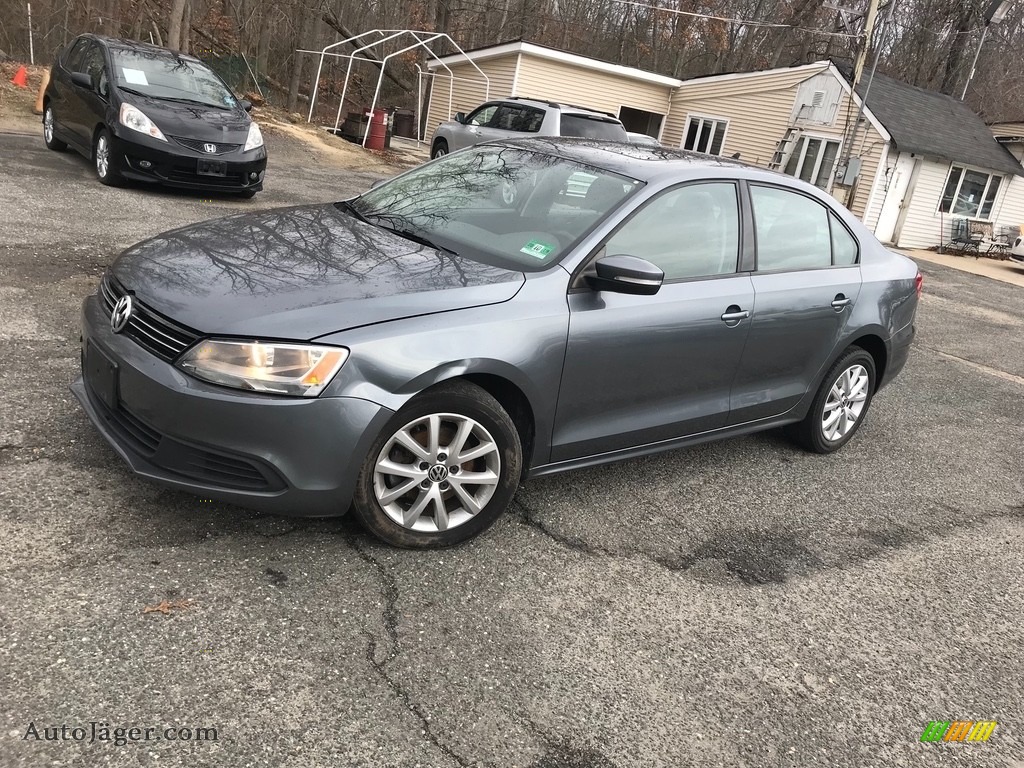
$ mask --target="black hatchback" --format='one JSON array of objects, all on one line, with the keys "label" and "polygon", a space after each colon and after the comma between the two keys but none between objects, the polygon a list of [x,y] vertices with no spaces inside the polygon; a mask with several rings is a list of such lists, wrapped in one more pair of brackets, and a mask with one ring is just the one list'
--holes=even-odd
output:
[{"label": "black hatchback", "polygon": [[208,191],[233,192],[249,198],[262,189],[267,157],[261,130],[248,114],[252,104],[237,98],[217,74],[197,58],[145,43],[86,34],[78,37],[57,56],[44,97],[43,127],[46,145],[59,152],[71,146],[93,162],[99,181],[112,186],[126,179]]}]

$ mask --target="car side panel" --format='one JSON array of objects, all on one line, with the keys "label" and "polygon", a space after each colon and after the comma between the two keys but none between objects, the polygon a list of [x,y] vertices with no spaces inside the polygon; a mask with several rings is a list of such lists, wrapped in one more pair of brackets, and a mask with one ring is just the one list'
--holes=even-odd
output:
[{"label": "car side panel", "polygon": [[565,298],[569,276],[559,266],[545,272],[530,274],[515,297],[503,303],[388,322],[345,331],[318,339],[324,343],[347,346],[351,356],[326,393],[332,396],[368,399],[396,411],[423,390],[447,379],[476,374],[495,375],[515,385],[525,395],[533,412],[536,448],[530,466],[548,463],[552,429],[568,330],[569,313]]},{"label": "car side panel", "polygon": [[755,294],[749,339],[732,388],[730,424],[738,424],[782,414],[797,404],[814,384],[817,373],[827,359],[831,357],[845,333],[852,310],[850,305],[838,311],[830,305],[836,297],[842,296],[857,304],[861,290],[861,274],[858,266],[752,275]]}]

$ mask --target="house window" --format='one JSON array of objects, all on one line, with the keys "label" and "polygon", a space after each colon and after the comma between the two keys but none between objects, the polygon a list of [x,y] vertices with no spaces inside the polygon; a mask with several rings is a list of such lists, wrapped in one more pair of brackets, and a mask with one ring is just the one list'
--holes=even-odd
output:
[{"label": "house window", "polygon": [[828,190],[840,148],[840,141],[808,136],[803,136],[792,152],[784,170],[786,174],[797,177],[818,187]]},{"label": "house window", "polygon": [[939,206],[940,212],[974,218],[989,219],[1002,180],[1002,176],[952,165]]},{"label": "house window", "polygon": [[684,134],[683,149],[715,155],[721,155],[728,123],[727,119],[689,116]]}]

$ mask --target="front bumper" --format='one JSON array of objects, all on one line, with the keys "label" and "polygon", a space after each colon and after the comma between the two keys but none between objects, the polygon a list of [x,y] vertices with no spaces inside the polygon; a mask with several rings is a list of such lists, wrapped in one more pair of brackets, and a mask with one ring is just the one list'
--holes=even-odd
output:
[{"label": "front bumper", "polygon": [[[215,192],[255,192],[262,189],[267,160],[265,146],[245,153],[239,150],[220,155],[207,155],[184,146],[169,138],[167,142],[159,142],[131,131],[122,130],[114,137],[112,149],[118,163],[118,169],[125,178],[180,188],[204,190]],[[224,162],[224,176],[199,174],[199,162],[212,160]]]},{"label": "front bumper", "polygon": [[[344,514],[350,505],[358,474],[372,443],[393,412],[373,402],[356,398],[288,398],[261,395],[212,386],[188,376],[126,337],[112,332],[97,296],[89,296],[82,305],[83,374],[71,387],[95,427],[137,474],[173,488],[259,510],[295,516],[318,517]],[[94,372],[97,351],[116,366],[114,386]]]}]

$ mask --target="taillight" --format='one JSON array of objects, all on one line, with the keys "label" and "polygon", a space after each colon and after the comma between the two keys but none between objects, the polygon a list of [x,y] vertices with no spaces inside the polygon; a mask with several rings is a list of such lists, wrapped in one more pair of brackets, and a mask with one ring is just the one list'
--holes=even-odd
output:
[{"label": "taillight", "polygon": [[923,276],[919,271],[915,278],[915,288],[916,294],[918,299],[920,299],[923,289]]}]

